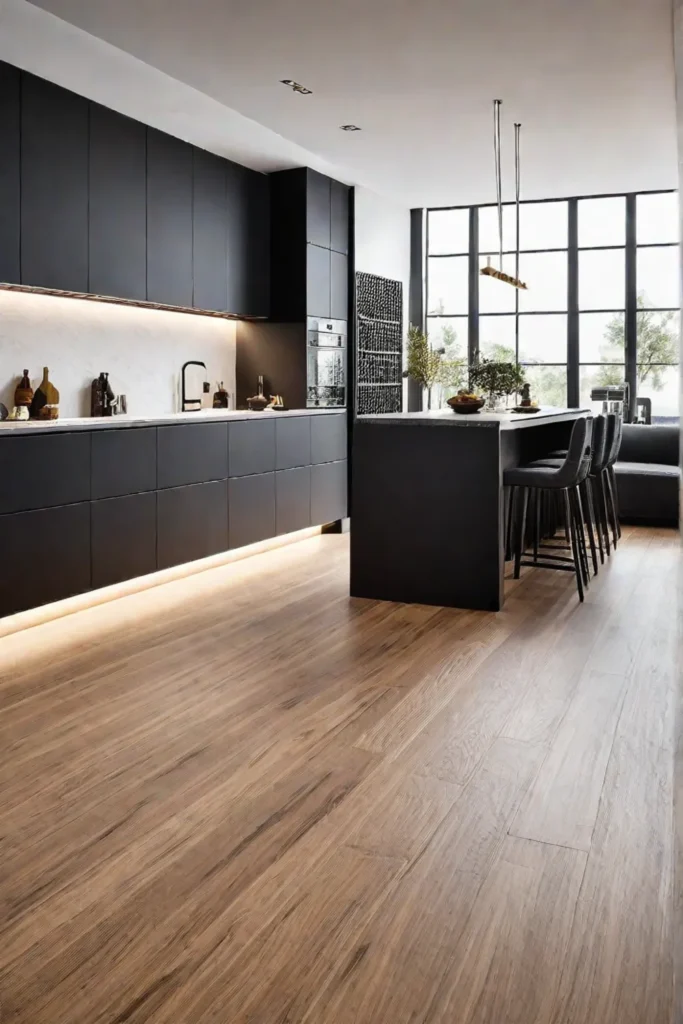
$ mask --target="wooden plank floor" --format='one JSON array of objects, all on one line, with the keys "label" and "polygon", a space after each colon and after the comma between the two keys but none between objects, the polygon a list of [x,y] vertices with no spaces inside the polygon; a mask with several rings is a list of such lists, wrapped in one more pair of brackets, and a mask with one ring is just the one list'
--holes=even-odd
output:
[{"label": "wooden plank floor", "polygon": [[580,607],[569,575],[534,572],[508,584],[506,608],[498,615],[348,599],[348,537],[319,537],[73,615],[0,640],[0,1020],[34,1024],[496,1024],[674,1024],[674,715],[682,669],[683,563],[676,532],[630,529]]}]

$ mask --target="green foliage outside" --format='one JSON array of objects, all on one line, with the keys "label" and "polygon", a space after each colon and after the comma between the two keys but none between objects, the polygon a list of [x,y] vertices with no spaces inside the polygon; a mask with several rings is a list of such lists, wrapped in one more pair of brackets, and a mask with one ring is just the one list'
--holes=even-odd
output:
[{"label": "green foliage outside", "polygon": [[452,356],[453,348],[456,342],[455,331],[448,340],[451,351],[447,350],[445,344],[438,348],[433,347],[422,330],[414,325],[410,325],[408,333],[407,360],[404,376],[410,377],[426,390],[428,395],[428,409],[432,404],[432,393],[435,386],[440,385],[444,388],[454,392],[464,381],[466,367],[462,362]]}]

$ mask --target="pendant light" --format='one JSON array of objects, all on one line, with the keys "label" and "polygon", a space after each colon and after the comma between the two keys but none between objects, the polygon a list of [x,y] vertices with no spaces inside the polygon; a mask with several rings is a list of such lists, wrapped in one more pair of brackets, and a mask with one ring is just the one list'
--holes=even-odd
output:
[{"label": "pendant light", "polygon": [[487,266],[480,269],[480,275],[496,278],[517,288],[527,290],[527,285],[519,279],[519,254],[520,190],[521,184],[520,161],[520,143],[521,123],[515,123],[514,128],[515,152],[515,191],[516,213],[516,234],[515,277],[503,272],[503,221],[500,117],[502,101],[497,99],[493,101],[494,107],[494,157],[498,222],[499,246],[499,268],[497,269],[491,265],[491,258],[487,258]]}]

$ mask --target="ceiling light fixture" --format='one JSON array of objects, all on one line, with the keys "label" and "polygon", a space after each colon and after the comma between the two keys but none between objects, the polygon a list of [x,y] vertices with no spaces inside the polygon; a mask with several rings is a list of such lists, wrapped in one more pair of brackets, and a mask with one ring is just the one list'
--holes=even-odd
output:
[{"label": "ceiling light fixture", "polygon": [[352,132],[361,131],[362,129],[356,125],[350,124],[340,126],[341,130]]},{"label": "ceiling light fixture", "polygon": [[520,186],[521,182],[520,163],[520,140],[521,124],[515,123],[514,128],[515,150],[515,187],[516,233],[515,276],[509,275],[503,271],[503,214],[501,160],[501,141],[500,118],[502,101],[497,99],[493,101],[494,117],[494,156],[497,202],[499,245],[499,269],[493,268],[490,257],[487,258],[487,265],[479,270],[481,275],[495,278],[522,290],[527,290],[528,285],[519,279],[520,248],[519,243],[520,204]]},{"label": "ceiling light fixture", "polygon": [[281,80],[281,84],[283,84],[291,88],[293,91],[302,95],[308,95],[312,94],[312,90],[309,89],[297,82],[293,80]]}]

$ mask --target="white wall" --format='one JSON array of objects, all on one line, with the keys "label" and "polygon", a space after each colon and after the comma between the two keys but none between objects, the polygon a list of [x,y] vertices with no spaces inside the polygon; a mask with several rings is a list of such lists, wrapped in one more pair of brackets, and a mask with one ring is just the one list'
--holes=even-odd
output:
[{"label": "white wall", "polygon": [[179,410],[179,370],[185,360],[196,359],[206,363],[212,393],[217,380],[223,380],[231,395],[235,392],[236,324],[226,320],[187,314],[122,306],[61,297],[0,291],[0,400],[11,409],[15,387],[24,367],[28,368],[34,388],[41,380],[43,366],[49,366],[51,380],[60,392],[60,415],[64,417],[90,415],[90,382],[102,371],[109,372],[113,391],[127,394],[129,413],[160,415]]},{"label": "white wall", "polygon": [[410,211],[363,187],[355,187],[355,270],[403,281],[404,334],[408,327],[408,308],[410,269]]}]

